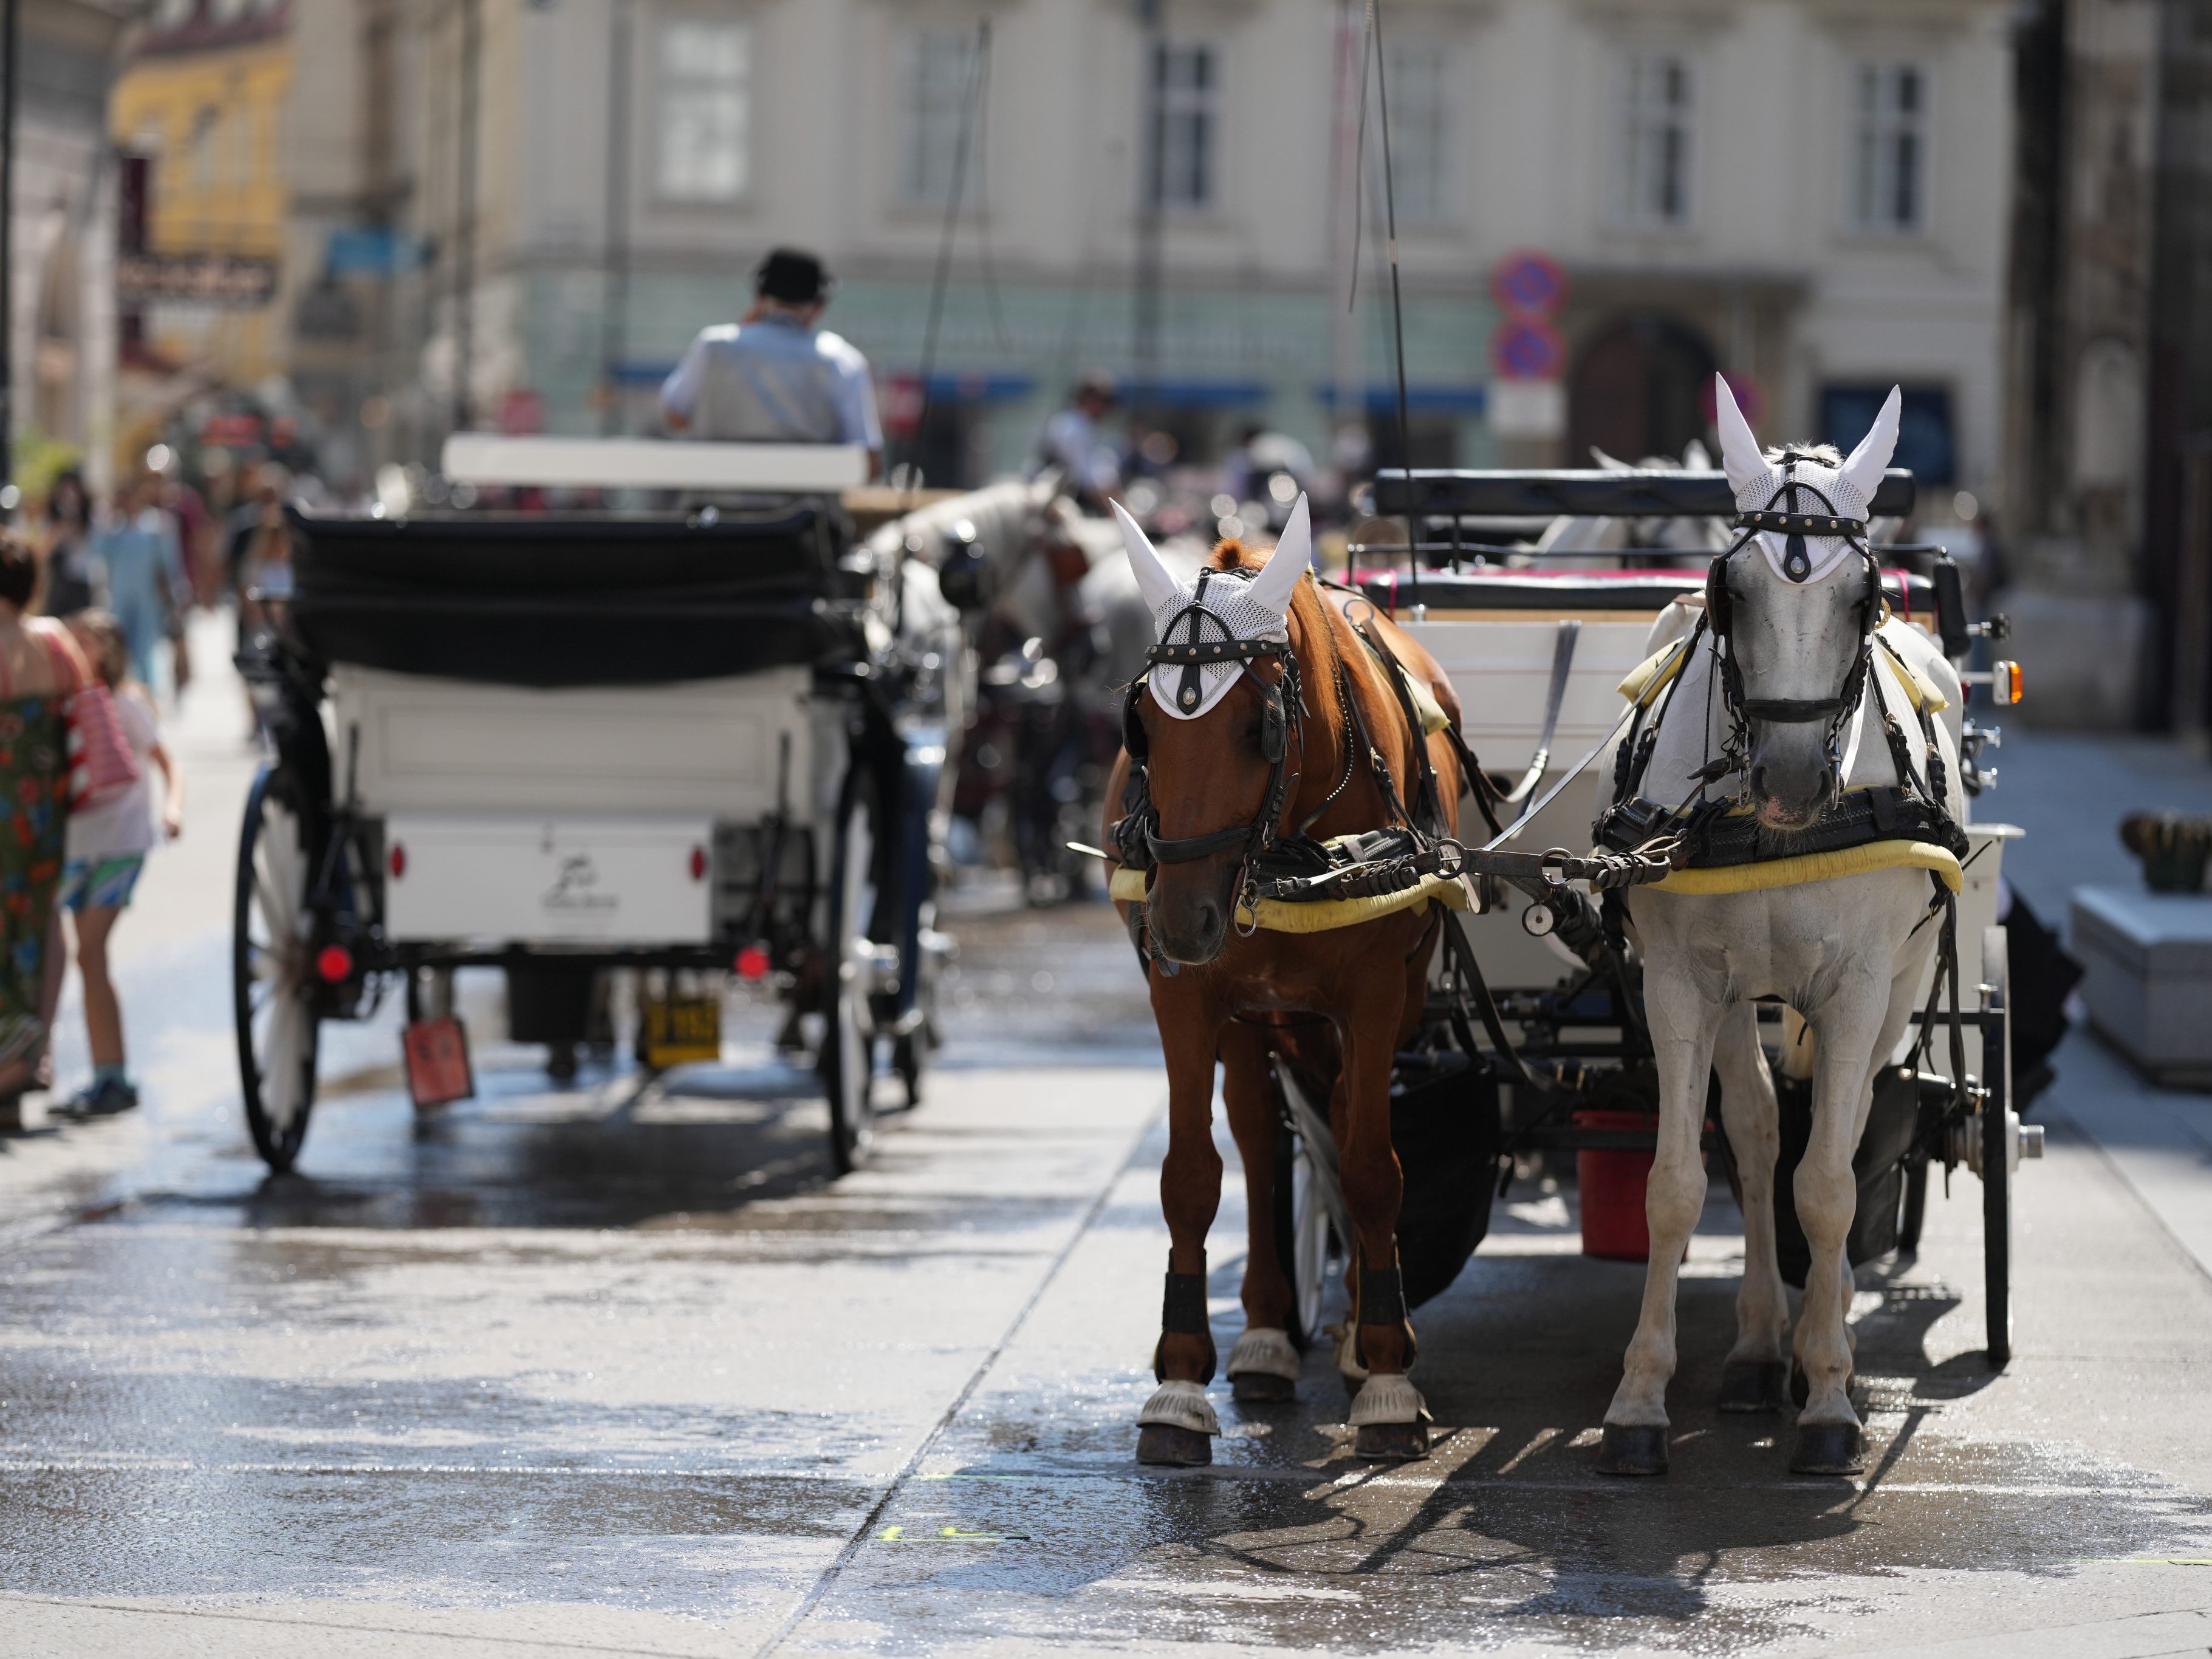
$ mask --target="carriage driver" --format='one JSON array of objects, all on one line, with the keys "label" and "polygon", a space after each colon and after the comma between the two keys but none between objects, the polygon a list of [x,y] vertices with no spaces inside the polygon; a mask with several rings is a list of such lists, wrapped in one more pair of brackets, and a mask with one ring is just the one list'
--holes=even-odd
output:
[{"label": "carriage driver", "polygon": [[659,391],[662,410],[672,430],[706,441],[860,444],[869,451],[871,477],[880,474],[883,439],[866,358],[837,334],[817,328],[834,283],[819,258],[802,251],[778,247],[755,270],[755,301],[738,324],[709,326],[700,332]]}]

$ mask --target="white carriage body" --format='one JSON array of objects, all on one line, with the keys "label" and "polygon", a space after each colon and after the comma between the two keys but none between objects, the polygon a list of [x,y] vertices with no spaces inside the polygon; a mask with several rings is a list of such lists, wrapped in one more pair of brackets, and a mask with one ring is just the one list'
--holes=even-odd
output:
[{"label": "white carriage body", "polygon": [[[1566,605],[1557,610],[1430,610],[1417,622],[1401,610],[1395,620],[1436,659],[1459,696],[1468,746],[1492,774],[1518,777],[1540,742],[1559,624],[1571,619],[1582,622],[1551,747],[1552,766],[1533,793],[1538,799],[1610,732],[1626,708],[1618,685],[1644,659],[1656,612],[1576,610]],[[1501,911],[1468,919],[1469,934],[1491,981],[1501,986],[1547,987],[1583,965],[1557,939],[1531,936],[1519,921],[1530,900],[1510,887]],[[1958,913],[1960,979],[1967,997],[1980,979],[1983,929],[1996,923],[2003,842],[2021,832],[2006,824],[1969,823],[1970,851]],[[1599,779],[1592,767],[1529,820],[1509,845],[1528,853],[1561,847],[1577,853],[1589,848]],[[1471,804],[1463,805],[1462,838],[1474,846],[1487,833]],[[1956,741],[1963,720],[1956,702],[1941,715]]]},{"label": "white carriage body", "polygon": [[326,718],[331,753],[349,777],[360,811],[384,822],[386,932],[394,943],[497,939],[524,945],[704,945],[714,935],[720,846],[738,826],[759,823],[779,811],[802,833],[826,827],[843,763],[841,713],[811,696],[811,671],[787,665],[738,677],[669,685],[538,689],[473,683],[339,664],[331,670]]}]

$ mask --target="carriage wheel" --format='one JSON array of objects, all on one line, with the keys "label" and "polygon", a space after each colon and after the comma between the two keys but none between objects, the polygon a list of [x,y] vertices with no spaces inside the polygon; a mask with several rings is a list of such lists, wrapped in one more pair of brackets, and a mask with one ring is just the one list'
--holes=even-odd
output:
[{"label": "carriage wheel", "polygon": [[264,768],[250,793],[242,829],[236,878],[234,945],[234,1000],[242,1092],[247,1124],[257,1151],[273,1171],[291,1169],[304,1139],[315,1092],[319,1024],[309,946],[314,921],[307,905],[312,859],[307,793],[296,775],[281,767]]},{"label": "carriage wheel", "polygon": [[1917,1153],[1907,1162],[1899,1216],[1897,1248],[1901,1254],[1915,1253],[1922,1236],[1928,1190],[1929,1160],[1923,1153]]},{"label": "carriage wheel", "polygon": [[875,791],[864,775],[856,773],[845,792],[831,872],[826,943],[828,967],[824,1027],[818,1066],[830,1109],[831,1160],[838,1175],[849,1173],[865,1161],[873,1133],[872,1088],[878,1035],[873,996],[878,975],[877,946],[872,937],[878,891],[875,876],[878,824]]},{"label": "carriage wheel", "polygon": [[1987,1327],[1987,1356],[1991,1370],[2002,1370],[2011,1357],[2013,1327],[2009,1277],[2012,1252],[2012,1156],[2017,1133],[2009,1096],[2010,1026],[2008,934],[2001,925],[1984,930],[1981,980],[1991,988],[1987,1008],[2001,1016],[1994,1030],[1983,1027],[1983,1084],[1988,1091],[1980,1115],[1984,1249],[1984,1292]]},{"label": "carriage wheel", "polygon": [[1334,1239],[1320,1184],[1326,1178],[1317,1166],[1305,1139],[1285,1126],[1279,1128],[1276,1139],[1273,1189],[1276,1254],[1291,1283],[1292,1294],[1287,1333],[1293,1345],[1303,1352],[1320,1332],[1328,1263]]}]

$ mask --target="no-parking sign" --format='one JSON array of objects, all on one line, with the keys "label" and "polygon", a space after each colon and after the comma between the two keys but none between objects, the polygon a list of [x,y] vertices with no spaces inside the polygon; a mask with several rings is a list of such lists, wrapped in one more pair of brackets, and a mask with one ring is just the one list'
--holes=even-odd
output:
[{"label": "no-parking sign", "polygon": [[1499,378],[1510,380],[1545,380],[1558,379],[1565,372],[1565,346],[1557,330],[1546,319],[1517,315],[1499,322],[1491,338],[1491,357],[1493,372]]},{"label": "no-parking sign", "polygon": [[1493,269],[1492,292],[1498,307],[1510,315],[1547,319],[1555,315],[1563,305],[1567,293],[1567,276],[1557,260],[1541,251],[1523,249],[1506,255]]}]

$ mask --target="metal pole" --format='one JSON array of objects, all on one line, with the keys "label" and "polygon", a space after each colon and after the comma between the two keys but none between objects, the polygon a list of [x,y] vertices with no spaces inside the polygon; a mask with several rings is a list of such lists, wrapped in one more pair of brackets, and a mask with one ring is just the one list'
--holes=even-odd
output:
[{"label": "metal pole", "polygon": [[458,184],[455,239],[455,372],[453,422],[455,430],[467,430],[471,425],[471,389],[473,349],[473,300],[477,170],[477,112],[480,76],[480,0],[460,0],[459,122],[457,137]]},{"label": "metal pole", "polygon": [[632,33],[629,0],[611,0],[608,172],[605,197],[607,274],[601,327],[602,434],[617,435],[624,425],[618,373],[626,349],[629,268],[628,231],[631,108],[630,94]]},{"label": "metal pole", "polygon": [[1142,33],[1139,69],[1143,100],[1139,148],[1140,170],[1136,279],[1133,317],[1133,355],[1138,384],[1132,401],[1133,415],[1149,422],[1157,397],[1162,282],[1162,208],[1165,185],[1161,54],[1164,47],[1162,0],[1136,0],[1135,11]]},{"label": "metal pole", "polygon": [[4,109],[0,109],[0,486],[12,486],[12,463],[15,322],[13,276],[14,182],[16,128],[20,96],[20,0],[4,0],[4,15],[0,17],[0,34],[4,34],[4,81],[0,81],[0,98],[4,98]]}]

